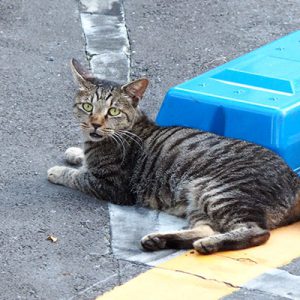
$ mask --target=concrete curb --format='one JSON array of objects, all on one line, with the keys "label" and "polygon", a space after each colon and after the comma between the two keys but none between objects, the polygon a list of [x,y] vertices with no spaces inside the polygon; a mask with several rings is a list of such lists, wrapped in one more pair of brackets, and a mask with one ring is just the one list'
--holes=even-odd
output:
[{"label": "concrete curb", "polygon": [[121,0],[107,0],[103,1],[91,0],[81,0],[81,10],[80,15],[83,29],[86,41],[86,54],[93,72],[101,78],[122,83],[128,82],[130,77],[130,47],[126,29],[123,5]]}]

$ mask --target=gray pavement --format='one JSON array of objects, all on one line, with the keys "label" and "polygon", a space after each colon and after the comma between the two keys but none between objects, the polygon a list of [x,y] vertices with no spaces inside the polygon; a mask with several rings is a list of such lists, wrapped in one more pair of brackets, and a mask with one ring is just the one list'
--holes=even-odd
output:
[{"label": "gray pavement", "polygon": [[[71,110],[75,88],[69,68],[69,59],[74,56],[84,62],[85,46],[78,9],[79,3],[73,0],[57,1],[36,0],[20,1],[0,0],[0,75],[1,96],[0,119],[1,123],[0,202],[0,266],[0,299],[92,299],[97,295],[121,283],[143,269],[143,266],[136,267],[134,263],[115,259],[111,252],[109,218],[107,204],[75,191],[52,185],[46,180],[46,172],[49,167],[62,163],[62,155],[66,147],[80,143],[80,134],[72,115]],[[58,239],[57,244],[47,240],[47,235],[55,235]]]},{"label": "gray pavement", "polygon": [[[0,104],[1,139],[0,152],[0,273],[0,299],[90,299],[122,283],[150,267],[115,256],[113,252],[109,213],[107,203],[47,182],[46,171],[51,166],[63,163],[62,154],[67,147],[80,144],[80,133],[71,114],[72,98],[75,90],[68,64],[71,57],[85,61],[85,39],[81,25],[80,12],[88,13],[77,0],[26,0],[20,1],[0,0]],[[151,86],[142,103],[143,108],[154,118],[168,88],[290,32],[300,28],[300,1],[216,0],[205,1],[191,0],[186,1],[172,0],[124,0],[125,16],[129,39],[130,71],[132,78],[146,75],[151,81]],[[285,299],[281,296],[246,288],[230,296],[230,299]],[[300,261],[281,268],[295,276],[300,275]],[[49,234],[58,237],[56,244],[46,240]],[[126,65],[122,65],[122,76],[127,72]],[[112,69],[119,63],[117,59]]]}]

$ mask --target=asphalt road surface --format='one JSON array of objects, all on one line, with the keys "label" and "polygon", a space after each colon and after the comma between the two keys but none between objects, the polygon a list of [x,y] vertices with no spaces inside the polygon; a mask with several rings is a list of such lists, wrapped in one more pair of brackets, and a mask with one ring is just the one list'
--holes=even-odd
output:
[{"label": "asphalt road surface", "polygon": [[[72,100],[75,90],[68,64],[71,57],[85,61],[85,41],[79,16],[81,5],[77,0],[26,0],[20,1],[0,0],[0,120],[1,124],[0,167],[0,299],[90,299],[126,281],[148,268],[142,265],[115,258],[111,248],[111,232],[107,203],[68,189],[50,184],[45,177],[48,167],[63,163],[62,154],[67,147],[81,144],[80,132],[71,114]],[[154,118],[165,93],[172,86],[291,32],[300,28],[300,1],[216,0],[207,1],[191,0],[186,1],[172,0],[124,0],[126,24],[130,43],[131,65],[130,71],[132,78],[146,75],[152,82],[141,106]],[[241,290],[233,299],[284,299],[264,294],[251,293]],[[295,275],[300,275],[300,263],[296,262],[284,268]],[[46,239],[49,235],[58,237],[56,244]]]}]

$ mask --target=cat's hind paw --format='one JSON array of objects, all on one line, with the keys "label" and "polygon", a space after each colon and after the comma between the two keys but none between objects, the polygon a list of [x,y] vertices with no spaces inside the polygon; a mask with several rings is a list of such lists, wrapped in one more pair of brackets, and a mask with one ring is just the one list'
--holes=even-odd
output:
[{"label": "cat's hind paw", "polygon": [[82,149],[78,147],[69,147],[65,152],[65,158],[67,162],[73,165],[77,165],[81,164],[84,158],[84,154]]},{"label": "cat's hind paw", "polygon": [[211,254],[216,252],[219,251],[219,247],[217,241],[212,237],[206,237],[195,241],[193,244],[194,249],[201,254]]},{"label": "cat's hind paw", "polygon": [[150,251],[154,251],[161,250],[166,248],[166,239],[162,237],[163,236],[159,233],[154,233],[144,236],[141,240],[141,244],[144,249]]},{"label": "cat's hind paw", "polygon": [[55,184],[62,184],[63,180],[62,181],[63,177],[66,167],[62,166],[55,166],[49,169],[48,168],[47,175],[48,175],[47,177],[49,181]]}]

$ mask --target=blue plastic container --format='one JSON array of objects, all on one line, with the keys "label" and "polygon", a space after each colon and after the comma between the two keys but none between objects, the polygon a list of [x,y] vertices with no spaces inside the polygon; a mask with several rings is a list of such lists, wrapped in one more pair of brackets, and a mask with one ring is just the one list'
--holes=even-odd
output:
[{"label": "blue plastic container", "polygon": [[161,125],[177,125],[191,127],[213,132],[217,134],[249,141],[262,145],[276,152],[298,173],[300,172],[300,30],[289,35],[190,80],[172,88],[167,93],[157,117],[157,123]]}]

